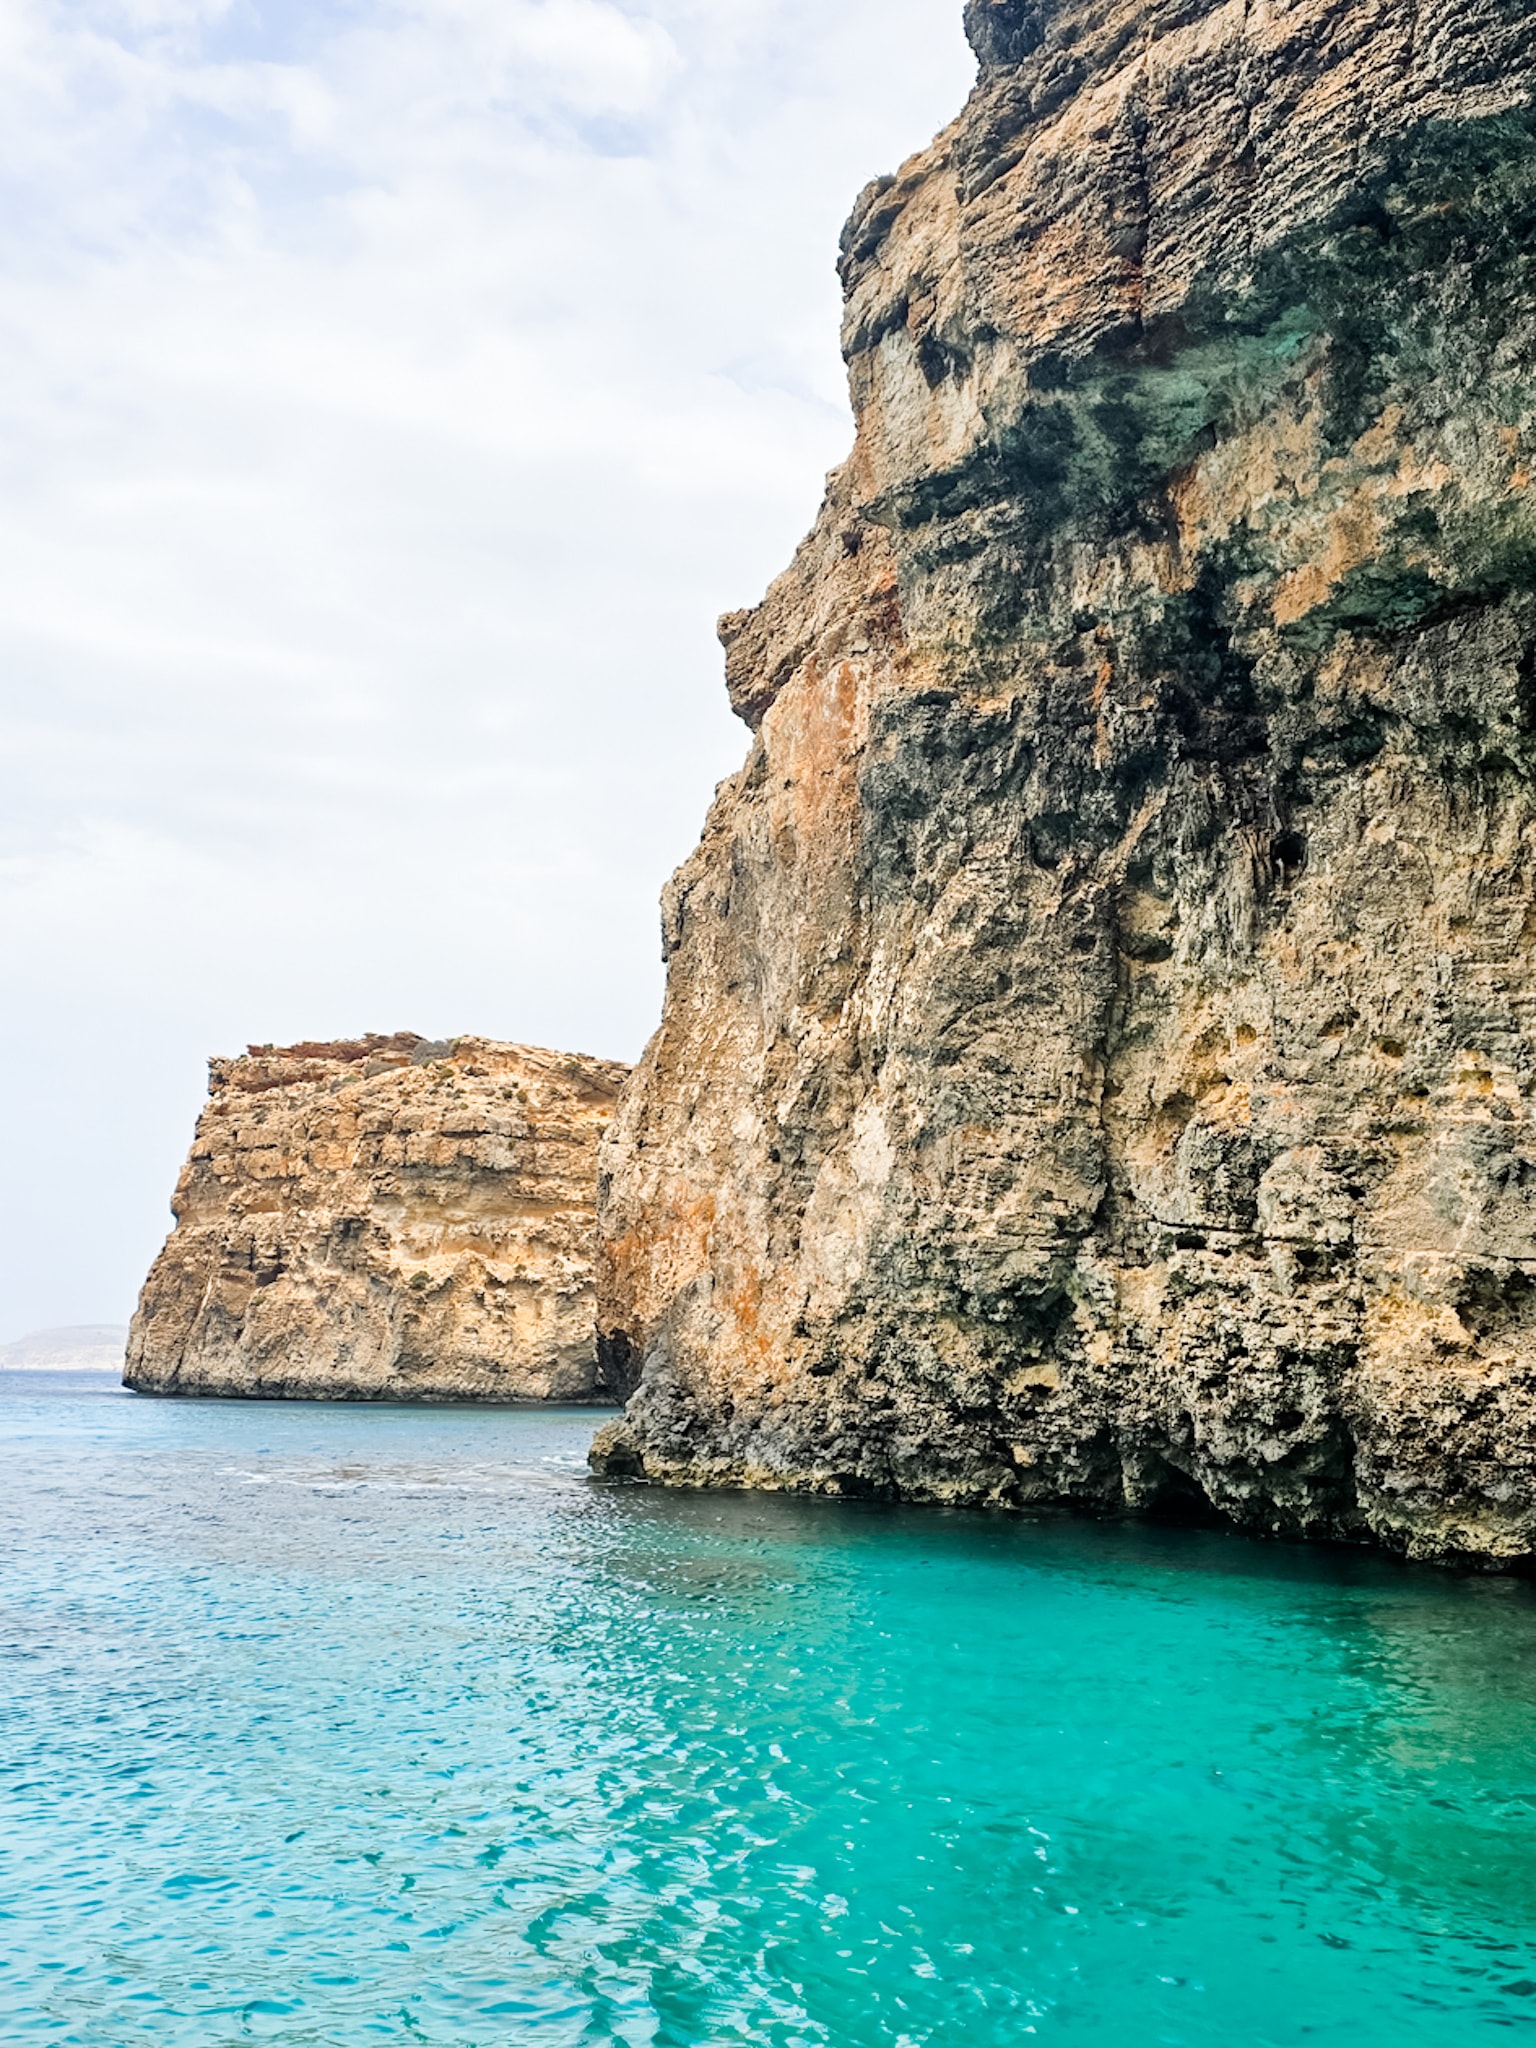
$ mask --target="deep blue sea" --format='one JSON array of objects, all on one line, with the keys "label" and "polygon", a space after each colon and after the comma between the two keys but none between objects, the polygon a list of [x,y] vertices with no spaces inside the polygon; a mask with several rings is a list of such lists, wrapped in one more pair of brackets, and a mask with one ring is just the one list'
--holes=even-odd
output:
[{"label": "deep blue sea", "polygon": [[1263,1546],[1216,1534],[601,1487],[583,1476],[591,1414],[164,1403],[16,1376],[0,1390],[0,2043],[214,2048],[236,2043],[706,2048],[997,2048],[1032,2040],[1074,2048],[1457,2048],[1536,2032],[1536,1593],[1511,1581],[1448,1578],[1349,1553]]}]

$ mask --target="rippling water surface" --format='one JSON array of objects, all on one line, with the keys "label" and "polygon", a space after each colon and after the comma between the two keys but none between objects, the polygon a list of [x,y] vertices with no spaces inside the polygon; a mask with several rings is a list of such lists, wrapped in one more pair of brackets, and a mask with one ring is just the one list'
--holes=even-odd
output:
[{"label": "rippling water surface", "polygon": [[161,1403],[12,1382],[0,1404],[0,2042],[207,2048],[246,2042],[562,2048],[599,2044],[998,2048],[1032,2037],[1083,2048],[1457,2045],[1536,2025],[1536,1599],[1516,1583],[1446,1579],[1351,1555],[1264,1547],[1214,1535],[599,1488],[581,1474],[591,1415]]}]

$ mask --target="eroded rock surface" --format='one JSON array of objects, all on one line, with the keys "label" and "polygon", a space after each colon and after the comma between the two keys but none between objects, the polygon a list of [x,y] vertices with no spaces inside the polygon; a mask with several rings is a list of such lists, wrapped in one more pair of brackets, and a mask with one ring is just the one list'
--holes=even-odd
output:
[{"label": "eroded rock surface", "polygon": [[845,339],[859,433],[814,531],[761,607],[723,622],[730,692],[756,739],[665,900],[668,1006],[604,1152],[602,1326],[645,1365],[626,1423],[603,1436],[598,1464],[671,1480],[1225,1517],[1253,1529],[1375,1540],[1419,1556],[1516,1563],[1536,1553],[1536,24],[1521,0],[970,0],[979,85],[955,126],[860,200],[844,237]]},{"label": "eroded rock surface", "polygon": [[627,1391],[622,1372],[613,1377],[595,1342],[592,1246],[596,1149],[628,1070],[610,1062],[467,1038],[443,1045],[401,1034],[343,1043],[252,1049],[246,1057],[210,1062],[210,1096],[173,1201],[177,1225],[147,1280],[130,1334],[126,1383],[142,1392],[326,1399],[595,1401]]}]

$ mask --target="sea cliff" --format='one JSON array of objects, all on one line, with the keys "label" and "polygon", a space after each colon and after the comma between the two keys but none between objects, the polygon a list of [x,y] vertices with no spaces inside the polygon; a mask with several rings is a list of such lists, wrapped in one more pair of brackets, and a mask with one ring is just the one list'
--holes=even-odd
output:
[{"label": "sea cliff", "polygon": [[1518,0],[970,0],[978,86],[955,124],[857,202],[841,250],[856,441],[795,561],[758,608],[723,621],[729,691],[754,740],[665,899],[666,1011],[602,1152],[600,1314],[610,1352],[644,1368],[626,1419],[599,1439],[598,1468],[683,1483],[756,1485],[961,1503],[1213,1516],[1256,1530],[1374,1541],[1416,1556],[1518,1565],[1536,1549],[1536,18]]},{"label": "sea cliff", "polygon": [[470,1038],[441,1043],[403,1035],[265,1049],[210,1062],[210,1096],[172,1202],[177,1224],[147,1279],[130,1334],[126,1383],[141,1392],[308,1399],[601,1401],[628,1390],[599,1358],[593,1317],[593,1194],[596,1148],[628,1069],[614,1063]]}]

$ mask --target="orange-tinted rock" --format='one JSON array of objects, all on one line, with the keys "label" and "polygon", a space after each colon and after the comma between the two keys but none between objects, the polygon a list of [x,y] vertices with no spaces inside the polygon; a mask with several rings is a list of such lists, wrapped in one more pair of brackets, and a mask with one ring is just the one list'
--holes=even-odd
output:
[{"label": "orange-tinted rock", "polygon": [[1536,23],[1517,0],[970,0],[978,90],[937,144],[864,194],[845,233],[846,345],[859,434],[812,534],[760,608],[724,621],[729,691],[756,737],[666,897],[667,1011],[604,1151],[602,1326],[645,1363],[642,1387],[597,1462],[678,1482],[742,1483],[1004,1505],[1217,1513],[1250,1528],[1376,1540],[1418,1555],[1513,1562],[1536,1552]]},{"label": "orange-tinted rock", "polygon": [[467,1038],[440,1045],[403,1033],[342,1043],[252,1049],[246,1057],[211,1062],[210,1096],[173,1201],[177,1225],[148,1278],[130,1334],[126,1384],[144,1392],[326,1399],[595,1401],[626,1390],[599,1361],[593,1314],[592,1240],[596,1149],[628,1069],[610,1062]]}]

